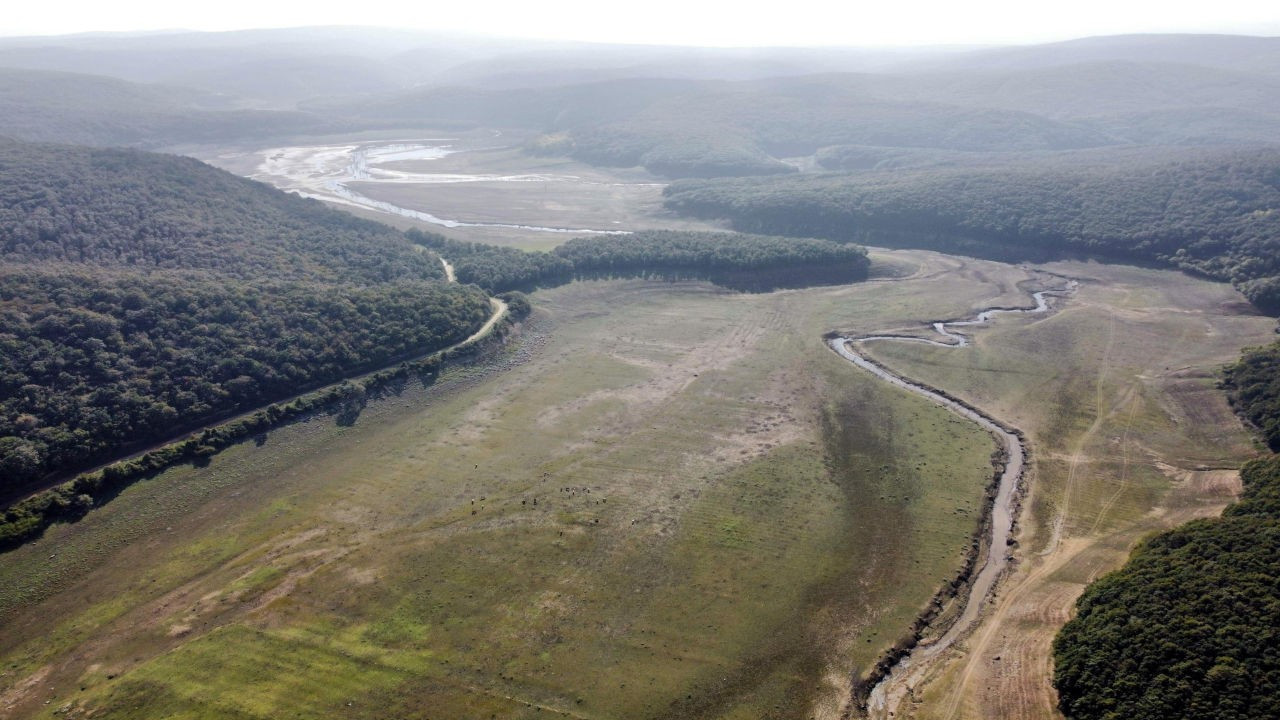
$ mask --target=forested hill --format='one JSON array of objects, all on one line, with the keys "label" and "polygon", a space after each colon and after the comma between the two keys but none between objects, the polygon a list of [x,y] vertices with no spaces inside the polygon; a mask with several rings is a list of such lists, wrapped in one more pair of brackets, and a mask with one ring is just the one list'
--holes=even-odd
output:
[{"label": "forested hill", "polygon": [[0,134],[21,140],[155,148],[178,143],[220,143],[269,138],[300,132],[320,132],[327,124],[317,117],[297,111],[269,110],[242,107],[232,98],[182,87],[144,84],[95,75],[0,67]]},{"label": "forested hill", "polygon": [[401,279],[439,279],[444,276],[437,257],[417,252],[398,231],[234,175],[189,158],[127,150],[0,142],[0,249],[6,263],[64,263],[124,267],[135,270],[164,269],[209,270],[244,279],[257,277],[338,282],[380,282]]},{"label": "forested hill", "polygon": [[738,231],[819,237],[891,246],[921,247],[1003,259],[1047,257],[1064,254],[1087,254],[1114,259],[1161,263],[1236,283],[1253,303],[1269,313],[1280,313],[1280,151],[1269,149],[1254,152],[1232,151],[1181,161],[1146,161],[1090,167],[1052,161],[1052,156],[999,167],[941,168],[677,182],[666,189],[666,206],[679,213],[702,218],[728,218]]},{"label": "forested hill", "polygon": [[[826,75],[739,83],[645,78],[632,78],[564,86],[497,90],[478,88],[426,88],[370,98],[332,100],[302,105],[307,110],[352,124],[433,125],[449,127],[494,124],[548,133],[547,138],[531,146],[537,152],[563,153],[588,163],[610,166],[643,166],[655,173],[674,178],[786,174],[796,169],[776,158],[811,154],[830,144],[862,144],[970,150],[1045,150],[1106,146],[1118,141],[1106,133],[1022,111],[917,99],[903,99],[898,88],[872,87],[862,76]],[[881,83],[892,86],[897,78]]]},{"label": "forested hill", "polygon": [[[1280,80],[1274,72],[1276,43],[1257,44],[1262,38],[1203,39],[1185,38],[1148,53],[1139,39],[1114,45],[1115,53],[1046,46],[1030,48],[1039,58],[1025,67],[1014,63],[965,67],[965,59],[979,61],[981,53],[957,53],[944,63],[842,72],[782,73],[777,77],[735,81],[638,74],[594,82],[533,83],[527,86],[475,87],[423,86],[365,97],[331,98],[301,105],[304,109],[353,124],[500,125],[545,134],[528,147],[537,153],[562,153],[595,165],[642,166],[657,174],[675,178],[789,174],[818,160],[834,146],[860,145],[887,148],[979,153],[1042,153],[1086,148],[1209,147],[1272,144],[1280,134]],[[1232,56],[1242,61],[1223,64],[1218,60]]]},{"label": "forested hill", "polygon": [[462,340],[481,325],[491,312],[485,294],[476,288],[445,284],[437,255],[413,246],[397,231],[231,175],[190,159],[130,151],[9,143],[0,146],[0,358],[0,499],[10,499],[53,475],[116,456],[130,448],[161,440],[210,420]]}]

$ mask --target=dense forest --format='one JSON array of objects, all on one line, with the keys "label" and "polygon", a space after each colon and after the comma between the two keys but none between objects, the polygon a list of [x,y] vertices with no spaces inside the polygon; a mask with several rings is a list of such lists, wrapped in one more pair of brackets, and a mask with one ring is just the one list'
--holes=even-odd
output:
[{"label": "dense forest", "polygon": [[443,269],[435,254],[419,252],[396,230],[213,168],[191,158],[134,151],[0,141],[0,250],[6,263],[53,263],[126,268],[141,272],[156,269],[208,270],[240,279],[263,278],[369,283],[405,280],[443,279]]},{"label": "dense forest", "polygon": [[457,281],[476,285],[492,293],[521,288],[529,288],[571,276],[573,268],[569,262],[553,252],[527,252],[516,248],[448,239],[438,234],[411,229],[405,233],[409,240],[438,252],[449,259],[454,268]]},{"label": "dense forest", "polygon": [[526,252],[511,248],[449,240],[437,235],[410,229],[408,238],[450,257],[460,282],[474,283],[491,292],[563,283],[576,278],[624,277],[662,277],[672,279],[704,279],[734,289],[760,292],[778,288],[854,282],[866,278],[869,264],[864,248],[817,239],[773,237],[733,233],[647,231],[624,235],[591,236],[572,239],[549,252]]},{"label": "dense forest", "polygon": [[48,477],[118,455],[121,450],[168,438],[200,424],[365,370],[444,347],[469,336],[491,313],[486,295],[478,288],[446,284],[438,256],[408,242],[400,232],[222,172],[191,159],[130,151],[5,143],[0,145],[0,249],[6,261],[0,279],[0,496],[12,498]]},{"label": "dense forest", "polygon": [[1063,713],[1073,720],[1169,720],[1181,718],[1215,718],[1221,720],[1261,720],[1273,718],[1280,703],[1280,455],[1250,463],[1241,471],[1245,487],[1242,498],[1219,518],[1199,520],[1152,537],[1137,548],[1125,566],[1090,585],[1078,602],[1078,615],[1063,628],[1055,642],[1055,680]]},{"label": "dense forest", "polygon": [[198,273],[119,274],[71,269],[11,268],[0,273],[0,349],[6,361],[0,373],[0,468],[7,489],[24,486],[51,471],[110,456],[118,448],[173,436],[174,430],[237,408],[250,407],[369,368],[461,341],[489,316],[485,294],[473,288],[454,288],[438,282],[404,282],[370,287],[265,281],[250,283]]},{"label": "dense forest", "polygon": [[1269,346],[1246,351],[1238,362],[1227,368],[1224,375],[1224,384],[1231,402],[1238,412],[1257,428],[1273,452],[1280,452],[1280,341]]},{"label": "dense forest", "polygon": [[[47,478],[235,412],[461,340],[483,322],[490,310],[484,294],[584,277],[649,276],[704,278],[747,290],[865,278],[868,262],[861,248],[820,240],[667,232],[575,239],[547,254],[451,241],[415,230],[405,234],[208,167],[194,160],[132,151],[0,142],[0,248],[7,262],[0,276],[0,342],[6,362],[0,373],[0,491],[11,498]],[[442,284],[442,265],[431,247],[449,252],[462,285]]]},{"label": "dense forest", "polygon": [[[864,250],[830,241],[720,234],[658,232],[575,239],[547,254],[451,241],[415,230],[406,235],[209,167],[191,159],[130,151],[0,142],[0,248],[7,262],[0,278],[1,343],[6,361],[0,375],[0,492],[11,497],[53,475],[111,457],[126,448],[157,441],[216,418],[462,340],[490,313],[485,294],[590,276],[698,277],[746,290],[862,279],[868,266]],[[455,262],[461,285],[445,285],[438,256],[427,247],[445,250]]]},{"label": "dense forest", "polygon": [[823,77],[783,83],[756,83],[726,88],[709,88],[696,95],[663,98],[623,121],[595,125],[574,130],[572,157],[603,165],[643,165],[652,172],[674,178],[740,176],[792,173],[797,169],[775,158],[810,155],[827,146],[849,144],[938,148],[963,151],[1019,151],[1082,148],[1113,144],[1112,140],[1100,133],[1019,111],[963,107],[923,101],[903,101],[871,93],[844,78]]},{"label": "dense forest", "polygon": [[575,273],[580,276],[626,277],[634,275],[685,276],[705,279],[730,288],[755,291],[826,284],[841,284],[866,279],[869,262],[864,248],[817,239],[703,232],[647,231],[628,236],[597,236],[570,240],[553,251],[573,264]]},{"label": "dense forest", "polygon": [[1166,264],[1237,284],[1251,301],[1270,314],[1280,313],[1280,152],[1264,150],[1252,152],[1228,152],[1202,159],[1088,167],[1054,163],[1048,158],[1002,167],[874,171],[837,175],[821,174],[779,178],[688,181],[673,184],[666,189],[666,207],[683,214],[704,218],[728,218],[740,231],[826,238],[892,246],[922,247],[1002,259],[1036,259],[1071,254]]}]

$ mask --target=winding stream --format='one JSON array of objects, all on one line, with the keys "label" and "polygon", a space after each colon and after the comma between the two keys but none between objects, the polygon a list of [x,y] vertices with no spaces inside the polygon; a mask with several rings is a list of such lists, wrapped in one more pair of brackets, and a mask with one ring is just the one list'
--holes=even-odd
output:
[{"label": "winding stream", "polygon": [[890,341],[923,343],[941,347],[958,348],[970,345],[969,337],[953,329],[985,325],[1000,313],[1035,314],[1050,311],[1049,297],[1061,297],[1071,294],[1079,284],[1070,279],[1064,287],[1032,293],[1036,303],[1032,308],[990,308],[967,320],[934,322],[932,327],[942,340],[903,335],[872,335],[830,338],[829,346],[842,357],[891,384],[922,396],[975,423],[992,434],[1007,458],[990,511],[989,534],[984,538],[982,563],[972,576],[962,611],[939,639],[916,645],[875,684],[868,697],[866,711],[869,716],[889,718],[923,672],[924,661],[934,658],[966,634],[978,618],[997,581],[1008,566],[1009,554],[1005,551],[1012,534],[1015,509],[1015,493],[1025,468],[1027,451],[1020,431],[971,406],[931,388],[904,378],[858,352],[858,344]]}]

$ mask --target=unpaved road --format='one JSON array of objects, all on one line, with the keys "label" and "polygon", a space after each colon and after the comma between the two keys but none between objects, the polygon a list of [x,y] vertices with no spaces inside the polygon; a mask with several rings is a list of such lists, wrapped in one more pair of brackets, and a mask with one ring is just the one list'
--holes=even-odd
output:
[{"label": "unpaved road", "polygon": [[[94,472],[110,465],[134,459],[206,430],[238,421],[259,412],[272,404],[286,404],[299,398],[345,382],[361,380],[402,362],[414,360],[466,346],[480,339],[489,333],[497,323],[507,316],[509,308],[505,301],[491,296],[489,300],[493,312],[484,324],[467,338],[448,347],[344,378],[329,384],[311,389],[304,392],[236,413],[191,429],[167,440],[155,443],[85,470],[79,471],[69,476],[60,476],[24,493],[4,502],[9,507],[27,498],[55,487],[80,475]],[[446,275],[446,282],[456,283],[454,267],[443,256],[439,256]],[[414,249],[425,253],[426,248],[415,245]]]},{"label": "unpaved road", "polygon": [[489,298],[493,312],[488,320],[474,333],[465,340],[452,347],[460,347],[471,343],[485,336],[496,324],[500,320],[505,317],[508,311],[508,306],[506,302],[496,297]]}]

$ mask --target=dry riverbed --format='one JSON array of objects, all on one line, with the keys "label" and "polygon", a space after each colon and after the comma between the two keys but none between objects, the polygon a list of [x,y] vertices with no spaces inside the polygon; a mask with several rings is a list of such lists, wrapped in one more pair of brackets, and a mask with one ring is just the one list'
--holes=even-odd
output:
[{"label": "dry riverbed", "polygon": [[901,373],[941,388],[1024,430],[1031,450],[1027,500],[1021,513],[1011,573],[982,609],[982,620],[972,633],[913,674],[895,718],[1057,718],[1049,645],[1083,587],[1101,573],[1120,565],[1132,544],[1148,533],[1216,512],[1238,492],[1237,466],[1258,452],[1215,386],[1217,368],[1236,359],[1240,346],[1261,343],[1272,321],[1254,314],[1229,287],[1162,272],[1122,267],[1061,263],[1049,268],[1083,280],[1077,295],[1055,315],[1024,326],[999,322],[975,338],[974,352],[956,353],[925,346],[869,346],[873,358]]},{"label": "dry riverbed", "polygon": [[652,229],[703,229],[710,225],[673,216],[662,208],[662,190],[666,182],[639,169],[601,169],[564,158],[529,156],[520,149],[522,138],[487,129],[462,133],[419,133],[406,137],[377,140],[332,142],[316,141],[259,149],[199,153],[208,162],[288,191],[322,200],[364,216],[403,226],[416,226],[460,239],[544,250],[573,236]]},{"label": "dry riverbed", "polygon": [[[974,423],[854,366],[825,347],[822,334],[920,333],[933,318],[967,318],[980,308],[1025,304],[1028,269],[924,253],[876,253],[877,266],[898,268],[897,276],[851,286],[755,295],[728,294],[703,283],[590,282],[537,293],[532,323],[490,369],[457,370],[428,390],[412,385],[369,405],[354,426],[319,417],[227,450],[205,468],[181,467],[131,487],[106,507],[0,558],[0,713],[13,717],[546,717],[839,717],[858,676],[896,642],[965,558],[991,476],[991,438]],[[1000,316],[960,350],[911,343],[873,343],[865,350],[877,363],[941,389],[1026,432],[1033,460],[1012,575],[983,613],[985,619],[904,701],[900,713],[985,713],[987,672],[1002,636],[1027,631],[1026,662],[1008,671],[1035,687],[1037,643],[1056,629],[1057,612],[1090,575],[1115,563],[1140,532],[1218,507],[1231,489],[1198,476],[1197,467],[1230,467],[1251,453],[1248,439],[1212,389],[1211,367],[1269,336],[1271,321],[1242,313],[1231,289],[1166,272],[1072,265],[1054,270],[1084,280],[1077,294],[1050,315]],[[1022,612],[1045,591],[1062,600],[1043,615]],[[1018,716],[1009,700],[995,714]]]}]

